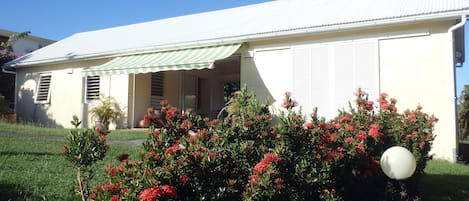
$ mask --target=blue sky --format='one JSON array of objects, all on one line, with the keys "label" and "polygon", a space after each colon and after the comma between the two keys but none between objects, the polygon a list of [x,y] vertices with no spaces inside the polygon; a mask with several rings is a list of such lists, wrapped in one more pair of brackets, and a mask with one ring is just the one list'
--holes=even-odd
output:
[{"label": "blue sky", "polygon": [[[78,0],[74,1],[64,0],[2,0],[2,20],[0,20],[0,29],[4,29],[17,32],[26,31],[31,31],[32,35],[55,40],[59,40],[78,32],[88,31],[136,23],[189,14],[234,7],[258,3],[270,1],[271,0],[165,0],[88,0]],[[469,46],[466,44],[466,62],[463,68],[456,68],[457,90],[458,94],[463,89],[463,85],[469,84]],[[469,29],[466,27],[466,43],[469,43]],[[466,26],[469,27],[469,22]]]}]

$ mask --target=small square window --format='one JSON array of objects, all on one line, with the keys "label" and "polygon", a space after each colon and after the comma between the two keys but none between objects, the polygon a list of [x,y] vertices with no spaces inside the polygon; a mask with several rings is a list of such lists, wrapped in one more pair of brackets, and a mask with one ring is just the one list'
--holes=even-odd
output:
[{"label": "small square window", "polygon": [[51,75],[49,74],[41,74],[39,80],[39,82],[37,86],[37,91],[35,99],[35,103],[43,104],[50,103],[50,91],[51,79]]}]

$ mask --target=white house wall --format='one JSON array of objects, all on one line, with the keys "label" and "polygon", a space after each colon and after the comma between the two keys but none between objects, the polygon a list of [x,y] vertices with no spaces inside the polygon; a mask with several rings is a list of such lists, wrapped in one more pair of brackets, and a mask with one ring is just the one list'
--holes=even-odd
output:
[{"label": "white house wall", "polygon": [[424,112],[435,115],[440,120],[436,125],[435,130],[436,138],[432,151],[435,157],[455,161],[456,141],[455,124],[454,77],[450,57],[451,41],[447,33],[448,28],[455,22],[443,21],[421,24],[412,24],[396,27],[378,28],[369,30],[332,33],[314,36],[306,36],[299,38],[286,38],[282,39],[249,43],[249,52],[243,54],[241,69],[241,83],[247,84],[249,90],[253,90],[261,100],[268,98],[274,101],[273,105],[276,109],[280,108],[285,91],[291,91],[294,99],[298,101],[304,114],[311,112],[313,106],[317,106],[319,115],[329,118],[334,117],[337,113],[337,109],[348,107],[348,101],[353,101],[354,94],[359,87],[370,94],[370,100],[376,101],[380,92],[385,92],[398,100],[398,108],[401,113],[406,108],[414,109],[419,104],[424,107]]},{"label": "white house wall", "polygon": [[[72,127],[70,121],[73,115],[77,115],[81,119],[86,119],[87,117],[83,116],[83,77],[82,77],[79,69],[75,69],[76,64],[70,64],[66,65],[60,65],[45,67],[38,67],[33,69],[19,69],[17,75],[17,97],[16,112],[19,119],[28,122],[34,122],[39,123],[45,126],[54,127]],[[39,76],[44,73],[51,74],[50,95],[50,102],[45,104],[35,104],[34,102],[37,91],[37,85],[39,80]]]},{"label": "white house wall", "polygon": [[423,111],[436,116],[439,120],[435,127],[435,131],[436,137],[432,151],[439,158],[454,161],[456,160],[455,108],[454,79],[450,58],[451,42],[447,32],[449,25],[442,25],[432,29],[430,34],[426,36],[403,38],[384,40],[380,40],[379,44],[380,48],[380,68],[381,76],[380,83],[382,91],[387,93],[398,100],[398,107],[401,112],[407,108],[414,109],[419,105],[423,106]]}]

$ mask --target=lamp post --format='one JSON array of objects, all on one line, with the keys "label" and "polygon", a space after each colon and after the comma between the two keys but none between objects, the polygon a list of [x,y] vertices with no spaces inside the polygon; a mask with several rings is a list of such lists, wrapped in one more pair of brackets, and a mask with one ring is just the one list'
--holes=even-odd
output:
[{"label": "lamp post", "polygon": [[401,195],[403,198],[407,198],[407,193],[406,189],[405,184],[402,180],[406,179],[412,176],[415,171],[416,167],[416,162],[415,158],[411,152],[405,148],[400,146],[393,146],[384,151],[381,157],[380,162],[381,168],[387,177],[394,179],[398,181],[401,189]]}]

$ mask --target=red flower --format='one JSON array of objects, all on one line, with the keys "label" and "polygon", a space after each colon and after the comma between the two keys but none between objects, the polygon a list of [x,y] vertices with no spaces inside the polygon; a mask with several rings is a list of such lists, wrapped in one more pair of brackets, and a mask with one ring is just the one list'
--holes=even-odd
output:
[{"label": "red flower", "polygon": [[365,148],[363,144],[362,143],[358,143],[360,144],[357,144],[357,150],[362,153],[366,152],[365,151]]},{"label": "red flower", "polygon": [[109,171],[109,175],[111,176],[115,176],[115,173],[119,170],[115,167],[111,167]]},{"label": "red flower", "polygon": [[216,153],[214,152],[209,152],[209,154],[208,155],[211,160],[215,159],[216,155]]},{"label": "red flower", "polygon": [[155,137],[159,136],[160,132],[160,129],[154,129],[153,134]]},{"label": "red flower", "polygon": [[261,173],[268,169],[269,162],[268,164],[267,162],[263,160],[261,161],[255,165],[253,169],[253,173],[256,175]]},{"label": "red flower", "polygon": [[268,163],[277,162],[281,160],[282,159],[275,154],[273,153],[267,153],[267,155],[266,153],[264,157],[263,161],[264,160]]},{"label": "red flower", "polygon": [[377,124],[371,124],[370,127],[368,134],[369,135],[374,138],[376,139],[377,138],[380,136],[379,129],[379,125]]},{"label": "red flower", "polygon": [[307,129],[312,129],[314,125],[312,124],[314,123],[308,122],[307,122],[303,124],[303,128],[306,130]]},{"label": "red flower", "polygon": [[99,140],[103,142],[107,141],[106,140],[106,136],[104,135],[99,135]]},{"label": "red flower", "polygon": [[178,111],[176,107],[171,107],[166,113],[166,120],[173,120],[176,116]]},{"label": "red flower", "polygon": [[162,191],[159,187],[155,186],[146,189],[142,191],[139,197],[139,200],[142,201],[154,201],[158,199],[158,198],[162,196]]},{"label": "red flower", "polygon": [[177,197],[176,188],[172,186],[168,185],[163,185],[162,187],[161,185],[161,190],[163,195],[174,199]]},{"label": "red flower", "polygon": [[343,126],[341,124],[337,123],[333,125],[335,129],[339,129]]},{"label": "red flower", "polygon": [[177,144],[174,145],[166,149],[166,153],[173,154],[178,151],[181,150],[180,146]]},{"label": "red flower", "polygon": [[259,179],[260,178],[256,175],[253,175],[249,176],[249,183],[253,185],[256,185]]},{"label": "red flower", "polygon": [[211,120],[210,123],[211,127],[215,127],[217,123],[217,120],[215,119]]},{"label": "red flower", "polygon": [[119,201],[119,197],[117,195],[113,195],[110,200],[111,201]]},{"label": "red flower", "polygon": [[410,113],[408,117],[411,122],[416,122],[417,120],[416,115],[413,113],[411,113],[411,115]]},{"label": "red flower", "polygon": [[347,116],[341,118],[339,121],[341,123],[346,123],[351,121],[351,119],[349,114],[345,115]]},{"label": "red flower", "polygon": [[347,124],[345,127],[346,130],[349,131],[354,131],[355,129],[355,127],[351,125]]},{"label": "red flower", "polygon": [[251,123],[253,122],[249,120],[245,122],[244,121],[244,126],[249,128],[250,127],[251,127],[253,123]]},{"label": "red flower", "polygon": [[356,139],[361,141],[366,140],[366,132],[364,131],[360,131],[355,137]]},{"label": "red flower", "polygon": [[185,184],[186,183],[189,181],[189,177],[185,175],[181,175],[179,179],[181,183]]},{"label": "red flower", "polygon": [[352,137],[348,137],[344,139],[344,142],[349,143],[351,143],[349,144],[353,143],[354,139]]}]

